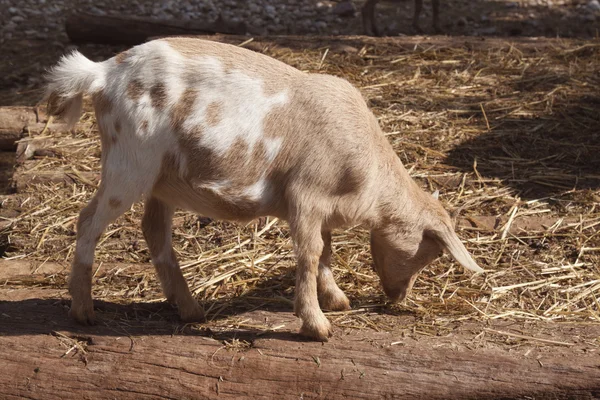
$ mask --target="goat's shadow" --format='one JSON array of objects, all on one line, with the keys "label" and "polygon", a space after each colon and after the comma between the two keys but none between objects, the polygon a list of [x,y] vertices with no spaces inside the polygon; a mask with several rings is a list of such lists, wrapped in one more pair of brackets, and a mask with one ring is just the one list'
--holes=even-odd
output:
[{"label": "goat's shadow", "polygon": [[[55,331],[66,331],[81,337],[92,335],[112,336],[165,335],[177,334],[206,336],[221,340],[239,339],[251,342],[258,337],[263,338],[272,338],[287,341],[306,341],[303,337],[296,333],[301,321],[293,315],[293,303],[294,269],[285,269],[280,275],[269,276],[250,290],[240,295],[233,293],[212,301],[201,302],[207,312],[208,323],[186,324],[179,319],[176,307],[164,302],[141,302],[121,303],[102,300],[94,300],[97,323],[93,326],[82,326],[74,322],[68,315],[70,300],[63,298],[37,299],[28,299],[17,301],[0,301],[0,336],[35,335],[50,334]],[[286,325],[285,330],[236,326],[235,322],[224,328],[219,326],[219,321],[238,316],[244,318],[254,311],[253,319],[268,318],[271,325],[282,323]],[[402,317],[411,317],[412,313],[385,306],[377,306],[369,309],[373,312]],[[354,308],[359,307],[374,299],[348,296]]]}]

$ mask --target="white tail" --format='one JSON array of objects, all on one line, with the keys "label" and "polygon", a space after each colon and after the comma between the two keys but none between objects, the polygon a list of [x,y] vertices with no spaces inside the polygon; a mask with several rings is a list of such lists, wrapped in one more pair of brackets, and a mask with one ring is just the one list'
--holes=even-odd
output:
[{"label": "white tail", "polygon": [[82,97],[84,93],[96,91],[104,87],[105,81],[105,69],[103,63],[96,63],[90,60],[80,53],[75,51],[70,54],[63,56],[57,65],[48,72],[47,79],[48,84],[45,98],[48,102],[48,113],[51,115],[56,115],[65,120],[70,129],[76,124],[80,117],[82,112]]}]

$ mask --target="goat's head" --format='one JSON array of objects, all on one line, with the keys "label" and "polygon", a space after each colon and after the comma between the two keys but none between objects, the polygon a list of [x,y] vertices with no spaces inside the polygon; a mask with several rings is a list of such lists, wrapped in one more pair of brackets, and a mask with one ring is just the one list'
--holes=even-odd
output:
[{"label": "goat's head", "polygon": [[382,226],[371,231],[371,249],[375,270],[381,280],[384,291],[392,301],[400,301],[404,299],[412,287],[419,272],[439,256],[445,249],[464,267],[475,272],[483,272],[470,255],[454,231],[452,221],[448,214],[442,207],[435,197],[428,202],[428,207],[422,208],[416,218],[412,218],[413,224],[391,220]]}]

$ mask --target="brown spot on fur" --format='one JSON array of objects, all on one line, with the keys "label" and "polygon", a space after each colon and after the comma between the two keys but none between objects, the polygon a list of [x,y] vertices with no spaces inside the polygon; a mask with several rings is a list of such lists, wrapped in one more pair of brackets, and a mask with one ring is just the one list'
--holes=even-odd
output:
[{"label": "brown spot on fur", "polygon": [[206,122],[208,126],[215,126],[219,124],[221,120],[221,116],[223,111],[223,104],[220,102],[212,102],[207,106],[206,113]]},{"label": "brown spot on fur", "polygon": [[59,96],[56,92],[52,92],[48,98],[47,107],[47,112],[49,115],[60,116],[65,112],[66,108],[65,97]]},{"label": "brown spot on fur", "polygon": [[140,126],[140,129],[145,132],[148,130],[149,122],[146,120],[142,121],[142,122]]},{"label": "brown spot on fur", "polygon": [[171,114],[171,122],[176,133],[181,133],[185,120],[191,115],[193,108],[194,103],[197,96],[197,91],[192,89],[186,89],[172,109]]},{"label": "brown spot on fur", "polygon": [[360,173],[360,171],[350,165],[346,168],[343,171],[338,182],[338,184],[333,193],[335,195],[341,196],[359,191],[366,177]]},{"label": "brown spot on fur", "polygon": [[140,80],[134,79],[128,84],[127,89],[127,96],[133,101],[137,101],[143,95],[144,89],[143,85]]},{"label": "brown spot on fur", "polygon": [[[116,135],[109,134],[107,129],[105,129],[105,124],[98,114],[97,116],[98,130],[100,135],[102,152],[108,154],[114,143],[116,143]],[[103,161],[105,158],[103,155]]]},{"label": "brown spot on fur", "polygon": [[[223,219],[247,221],[255,216],[260,205],[255,200],[239,195],[239,185],[235,183],[218,192],[201,186],[212,181],[219,181],[219,177],[224,177],[227,172],[222,170],[222,166],[218,160],[222,159],[208,149],[194,144],[195,148],[191,149],[181,141],[181,148],[186,160],[187,170],[185,174],[181,175],[178,158],[170,154],[164,156],[161,169],[161,173],[153,190],[152,194],[163,201],[169,203],[181,204],[192,209],[196,206],[207,207],[217,211],[219,218]],[[242,143],[234,147],[243,147],[246,145]],[[200,159],[206,164],[196,164]],[[243,187],[252,183],[246,182]],[[188,157],[194,157],[193,161]]]},{"label": "brown spot on fur", "polygon": [[118,64],[122,64],[129,56],[128,52],[126,51],[120,53],[115,56],[115,62]]},{"label": "brown spot on fur", "polygon": [[120,120],[117,119],[114,123],[114,128],[116,133],[120,133],[122,128]]},{"label": "brown spot on fur", "polygon": [[120,207],[122,203],[119,199],[115,197],[111,197],[110,199],[109,197],[109,202],[108,202],[110,207],[114,208],[118,208]]},{"label": "brown spot on fur", "polygon": [[164,109],[167,100],[167,96],[164,84],[158,83],[153,86],[150,90],[150,95],[152,107],[156,108],[156,109],[160,110]]},{"label": "brown spot on fur", "polygon": [[97,121],[103,116],[111,112],[112,110],[112,103],[108,97],[103,91],[99,91],[93,94],[93,102],[95,110]]},{"label": "brown spot on fur", "polygon": [[86,229],[91,223],[96,212],[98,204],[98,195],[95,195],[85,208],[80,212],[79,217],[77,223],[77,239],[81,238],[82,231]]}]

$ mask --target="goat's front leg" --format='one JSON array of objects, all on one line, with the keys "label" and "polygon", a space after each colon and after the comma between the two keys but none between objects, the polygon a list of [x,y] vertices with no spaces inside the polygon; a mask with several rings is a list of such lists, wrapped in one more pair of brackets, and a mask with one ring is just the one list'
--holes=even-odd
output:
[{"label": "goat's front leg", "polygon": [[204,312],[192,295],[181,271],[172,247],[172,235],[171,228],[174,209],[168,205],[154,197],[150,197],[146,202],[144,215],[142,221],[142,230],[150,251],[153,263],[157,272],[165,296],[169,302],[177,304],[180,317],[184,322],[200,322],[204,320]]},{"label": "goat's front leg", "polygon": [[322,238],[324,245],[322,253],[319,262],[319,268],[317,280],[317,287],[319,303],[323,309],[331,311],[342,311],[350,309],[350,303],[348,299],[341,289],[337,286],[330,267],[332,251],[331,244],[331,232],[327,231],[322,233]]},{"label": "goat's front leg", "polygon": [[322,341],[327,341],[329,336],[331,336],[331,325],[319,307],[317,292],[317,279],[319,260],[324,246],[320,231],[320,226],[316,224],[312,225],[304,221],[299,225],[292,227],[292,235],[295,241],[298,264],[296,274],[296,285],[295,314],[302,320],[303,324],[300,333],[305,336]]}]

